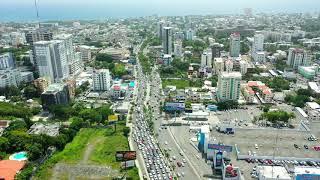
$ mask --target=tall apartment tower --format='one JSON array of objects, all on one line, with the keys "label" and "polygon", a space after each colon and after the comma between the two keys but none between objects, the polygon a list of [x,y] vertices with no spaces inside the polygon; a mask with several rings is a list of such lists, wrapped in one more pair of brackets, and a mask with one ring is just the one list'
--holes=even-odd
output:
[{"label": "tall apartment tower", "polygon": [[211,46],[213,59],[214,58],[218,58],[222,55],[221,54],[222,49],[223,49],[221,44],[217,43],[213,43]]},{"label": "tall apartment tower", "polygon": [[36,58],[37,65],[39,72],[40,77],[45,77],[49,78],[51,82],[62,82],[62,80],[67,79],[69,76],[69,69],[67,59],[67,55],[66,51],[65,42],[61,40],[53,40],[51,41],[41,41],[34,43],[34,47]]},{"label": "tall apartment tower", "polygon": [[264,35],[260,33],[258,33],[254,35],[254,42],[253,40],[252,50],[254,53],[259,52],[264,50]]},{"label": "tall apartment tower", "polygon": [[299,66],[308,66],[310,63],[310,57],[306,51],[302,49],[294,48],[290,48],[289,50],[287,62],[287,65],[296,70],[297,70]]},{"label": "tall apartment tower", "polygon": [[101,69],[99,70],[95,70],[93,73],[93,90],[96,91],[106,91],[110,90],[111,84],[111,78],[110,73],[108,69]]},{"label": "tall apartment tower", "polygon": [[66,57],[69,68],[69,73],[73,75],[80,73],[83,69],[83,63],[82,59],[81,54],[80,52],[75,53],[75,51],[73,45],[73,38],[72,34],[61,34],[57,36],[56,35],[55,39],[64,41],[65,45]]},{"label": "tall apartment tower", "polygon": [[163,36],[163,27],[165,26],[165,22],[163,21],[162,21],[158,22],[158,24],[157,31],[159,39],[162,40]]},{"label": "tall apartment tower", "polygon": [[239,99],[240,95],[240,85],[242,76],[240,72],[222,72],[219,74],[218,81],[218,87],[217,96],[219,101],[223,101],[232,100],[236,101]]},{"label": "tall apartment tower", "polygon": [[177,40],[174,44],[174,55],[177,57],[182,57],[183,55],[182,45],[182,41],[181,40]]},{"label": "tall apartment tower", "polygon": [[212,66],[212,54],[210,49],[206,50],[204,50],[201,56],[201,67],[208,67],[212,68],[213,64]]},{"label": "tall apartment tower", "polygon": [[163,30],[163,35],[162,42],[164,54],[172,54],[172,27],[164,27]]},{"label": "tall apartment tower", "polygon": [[239,57],[240,53],[240,33],[232,33],[230,36],[230,56],[233,57]]},{"label": "tall apartment tower", "polygon": [[42,41],[49,41],[53,39],[53,33],[49,31],[42,29],[39,29],[35,30],[29,31],[25,33],[26,41],[31,46],[32,50],[32,57],[30,59],[33,64],[37,67],[36,64],[36,55],[34,50],[34,46],[33,46],[35,42]]}]

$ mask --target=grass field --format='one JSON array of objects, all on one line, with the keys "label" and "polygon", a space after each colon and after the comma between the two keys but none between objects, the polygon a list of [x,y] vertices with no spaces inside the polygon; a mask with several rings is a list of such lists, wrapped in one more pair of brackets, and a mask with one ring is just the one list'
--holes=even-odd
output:
[{"label": "grass field", "polygon": [[[95,129],[89,128],[85,129],[81,129],[71,143],[67,144],[64,150],[55,154],[43,165],[41,167],[36,176],[36,179],[48,179],[52,178],[54,165],[58,163],[64,163],[74,165],[76,165],[80,163],[84,163],[90,165],[109,166],[115,170],[119,170],[121,174],[125,172],[120,171],[120,162],[116,162],[115,157],[115,152],[123,150],[129,150],[127,138],[123,135],[122,130],[125,126],[123,121],[120,125],[118,123],[116,133],[113,127],[106,129]],[[131,177],[133,179],[139,179],[138,171],[137,168],[132,168],[127,171],[127,177]],[[89,145],[92,151],[88,151]],[[87,158],[84,156],[88,156]]]},{"label": "grass field", "polygon": [[166,79],[162,80],[162,87],[164,88],[169,85],[172,86],[176,86],[177,89],[185,89],[186,87],[190,87],[190,85],[189,80],[175,79]]}]

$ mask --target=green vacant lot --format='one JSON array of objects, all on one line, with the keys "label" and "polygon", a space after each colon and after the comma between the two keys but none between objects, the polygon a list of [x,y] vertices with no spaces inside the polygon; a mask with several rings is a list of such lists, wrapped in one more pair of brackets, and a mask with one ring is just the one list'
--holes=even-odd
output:
[{"label": "green vacant lot", "polygon": [[[115,156],[115,152],[123,150],[129,150],[127,138],[123,135],[122,131],[125,126],[124,122],[120,122],[117,126],[116,131],[114,131],[114,126],[106,129],[95,129],[91,128],[81,129],[71,143],[67,144],[64,150],[60,152],[56,153],[43,165],[41,167],[36,176],[36,179],[48,179],[52,178],[54,165],[58,163],[63,163],[73,165],[82,164],[108,166],[115,170],[119,170],[121,174],[125,173],[120,170],[120,162],[116,162]],[[126,172],[126,176],[135,179],[139,179],[138,171],[137,168],[132,168]]]},{"label": "green vacant lot", "polygon": [[162,87],[164,88],[169,85],[172,86],[176,86],[177,89],[185,89],[186,87],[190,87],[189,80],[173,79],[164,79],[162,82]]}]

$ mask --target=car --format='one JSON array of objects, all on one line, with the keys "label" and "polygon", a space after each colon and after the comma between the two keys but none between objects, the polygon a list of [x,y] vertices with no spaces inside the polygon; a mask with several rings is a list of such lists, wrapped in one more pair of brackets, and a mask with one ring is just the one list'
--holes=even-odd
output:
[{"label": "car", "polygon": [[185,159],[181,160],[185,163],[186,163],[186,160]]},{"label": "car", "polygon": [[304,145],[305,150],[306,149],[308,149],[310,148],[306,145]]},{"label": "car", "polygon": [[177,163],[178,167],[181,167],[182,165],[182,163],[178,161]]},{"label": "car", "polygon": [[296,144],[294,144],[294,146],[296,149],[300,147]]},{"label": "car", "polygon": [[255,146],[255,149],[259,149],[259,148],[258,144],[253,145]]},{"label": "car", "polygon": [[180,154],[182,157],[183,155],[183,151],[180,151],[179,155]]}]

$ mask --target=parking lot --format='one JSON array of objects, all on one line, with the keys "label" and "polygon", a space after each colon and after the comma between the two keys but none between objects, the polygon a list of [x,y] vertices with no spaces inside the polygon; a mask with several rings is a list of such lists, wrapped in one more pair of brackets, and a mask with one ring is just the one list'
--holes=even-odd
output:
[{"label": "parking lot", "polygon": [[[237,129],[234,135],[229,135],[213,131],[211,134],[225,144],[232,145],[237,144],[241,155],[246,155],[250,154],[254,156],[266,156],[285,157],[308,158],[320,158],[320,153],[311,148],[314,146],[319,146],[318,142],[314,141],[308,141],[307,139],[310,135],[310,133],[302,131],[287,130],[271,129]],[[303,146],[307,144],[308,150]],[[295,143],[298,147],[296,149],[294,146]],[[255,144],[259,145],[256,149]]]},{"label": "parking lot", "polygon": [[[231,122],[235,124],[238,128],[246,128],[250,127],[255,128],[264,127],[266,126],[265,122],[257,123],[258,124],[253,124],[254,117],[258,117],[264,112],[258,107],[260,106],[255,106],[251,105],[253,106],[245,106],[246,109],[234,109],[223,111],[216,112],[215,115],[219,118],[220,122]],[[286,111],[290,113],[293,112],[296,116],[296,118],[290,120],[290,124],[292,124],[296,130],[301,128],[301,120],[305,121],[305,120],[297,111],[293,111],[291,106],[283,104],[281,105],[272,107],[271,109],[277,109]]]}]

